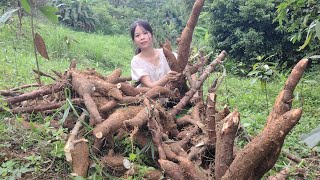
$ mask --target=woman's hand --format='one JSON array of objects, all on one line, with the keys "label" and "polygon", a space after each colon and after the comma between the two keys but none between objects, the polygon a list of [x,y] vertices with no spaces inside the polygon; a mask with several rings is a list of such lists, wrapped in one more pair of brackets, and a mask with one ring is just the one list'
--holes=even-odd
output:
[{"label": "woman's hand", "polygon": [[166,79],[167,77],[168,81],[177,81],[180,77],[181,73],[179,73],[175,71],[170,71],[166,74]]}]

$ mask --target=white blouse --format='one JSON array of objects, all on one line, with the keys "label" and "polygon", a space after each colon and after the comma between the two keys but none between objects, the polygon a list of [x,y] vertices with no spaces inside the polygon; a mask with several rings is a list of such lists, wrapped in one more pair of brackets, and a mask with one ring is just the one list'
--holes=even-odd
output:
[{"label": "white blouse", "polygon": [[153,82],[157,81],[160,79],[170,71],[170,68],[167,61],[162,49],[160,49],[159,59],[160,59],[159,65],[157,66],[135,55],[131,61],[131,74],[132,80],[137,81],[139,81],[141,77],[145,75],[149,75],[152,81]]}]

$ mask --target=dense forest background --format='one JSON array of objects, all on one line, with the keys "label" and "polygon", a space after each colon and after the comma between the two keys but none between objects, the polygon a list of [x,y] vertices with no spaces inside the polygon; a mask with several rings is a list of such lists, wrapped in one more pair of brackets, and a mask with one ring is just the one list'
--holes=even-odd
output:
[{"label": "dense forest background", "polygon": [[[275,0],[269,0],[265,1],[259,0],[241,0],[237,1],[207,0],[204,7],[194,34],[195,38],[193,44],[195,47],[204,48],[207,52],[225,49],[236,64],[236,66],[243,67],[241,72],[235,72],[245,76],[248,72],[244,70],[249,68],[257,62],[272,62],[279,68],[291,67],[296,62],[303,57],[319,54],[320,25],[319,20],[319,10],[320,6],[316,0],[287,0],[283,1]],[[128,34],[129,30],[130,24],[139,19],[149,20],[155,32],[156,39],[160,42],[167,38],[173,43],[176,41],[185,25],[194,1],[190,0],[110,0],[106,1],[98,0],[37,0],[38,6],[49,5],[57,8],[60,23],[75,30],[107,35]],[[19,5],[17,0],[0,1],[2,11],[4,12]],[[313,63],[320,63],[314,59]]]}]

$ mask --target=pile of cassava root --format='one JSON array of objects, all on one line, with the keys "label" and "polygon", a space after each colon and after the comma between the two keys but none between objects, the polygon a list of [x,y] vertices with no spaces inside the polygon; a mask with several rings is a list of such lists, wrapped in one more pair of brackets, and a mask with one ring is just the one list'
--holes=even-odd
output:
[{"label": "pile of cassava root", "polygon": [[[223,51],[210,61],[209,56],[200,55],[200,61],[193,64],[189,63],[190,46],[194,29],[205,0],[196,0],[191,15],[179,41],[178,48],[178,58],[174,57],[169,41],[161,45],[171,69],[182,74],[179,81],[169,83],[164,87],[145,88],[132,86],[129,77],[121,77],[121,69],[117,69],[107,76],[101,75],[93,69],[80,70],[76,69],[76,61],[72,61],[68,70],[63,73],[55,72],[57,78],[42,72],[35,72],[52,78],[56,81],[49,85],[34,85],[41,87],[30,92],[24,93],[16,92],[18,88],[0,91],[8,105],[12,113],[25,114],[41,112],[48,115],[68,102],[78,108],[79,117],[76,121],[67,119],[63,126],[71,130],[65,149],[66,160],[72,164],[73,172],[77,175],[86,177],[90,163],[89,152],[95,153],[103,158],[99,159],[113,176],[124,177],[136,174],[135,168],[121,152],[113,150],[115,146],[114,139],[122,139],[126,134],[131,137],[136,145],[143,149],[151,140],[155,147],[154,170],[145,173],[145,179],[159,179],[163,177],[173,179],[259,179],[274,166],[279,156],[285,137],[298,121],[302,113],[302,109],[291,109],[294,89],[302,76],[308,61],[304,58],[294,67],[277,99],[262,131],[255,137],[242,149],[237,149],[234,143],[240,124],[240,113],[235,110],[231,112],[227,106],[219,110],[216,106],[217,95],[216,91],[222,81],[222,78],[215,80],[209,89],[205,101],[202,90],[203,83],[207,78],[225,58],[227,52]],[[93,142],[88,142],[89,138],[85,139],[86,129],[82,127],[83,123],[89,124],[94,130],[89,134]],[[189,102],[196,93],[200,96],[195,101]],[[58,127],[59,123],[52,121],[51,126]],[[182,113],[185,108],[190,108],[189,113]],[[70,90],[70,96],[65,96],[66,89]],[[195,73],[198,75],[196,80],[190,77]],[[27,120],[21,122],[28,126]],[[40,128],[42,124],[33,125]]]}]

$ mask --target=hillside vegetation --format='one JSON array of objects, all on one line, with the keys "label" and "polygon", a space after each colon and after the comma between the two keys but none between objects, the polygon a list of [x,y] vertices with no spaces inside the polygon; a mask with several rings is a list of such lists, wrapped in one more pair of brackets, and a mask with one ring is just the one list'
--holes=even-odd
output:
[{"label": "hillside vegetation", "polygon": [[[40,179],[61,177],[61,179],[71,179],[71,166],[66,162],[63,149],[66,142],[68,130],[63,128],[57,129],[51,128],[49,122],[53,117],[44,116],[42,113],[32,114],[28,118],[45,125],[41,129],[33,127],[27,129],[19,123],[26,117],[12,114],[7,111],[0,113],[0,177],[6,179],[16,179],[20,178],[29,179]],[[53,74],[52,70],[63,72],[68,69],[72,59],[77,59],[77,69],[94,68],[103,75],[108,74],[117,68],[121,68],[124,75],[130,76],[130,61],[133,55],[134,47],[129,36],[122,32],[108,34],[104,32],[83,32],[48,22],[38,18],[35,23],[35,28],[44,39],[50,59],[39,58],[40,71]],[[227,104],[234,109],[238,109],[241,115],[241,122],[249,136],[254,136],[260,132],[263,127],[277,95],[282,88],[291,68],[273,69],[274,73],[265,82],[254,76],[245,76],[252,70],[251,66],[242,66],[237,59],[228,57],[224,65],[227,71],[227,75],[219,88],[217,101],[220,108]],[[293,107],[303,107],[303,115],[299,122],[285,139],[284,149],[294,155],[305,159],[299,164],[294,164],[282,154],[275,166],[267,175],[273,175],[286,167],[290,167],[292,172],[299,167],[305,169],[302,178],[313,179],[320,176],[320,161],[317,156],[320,152],[319,145],[311,149],[300,141],[300,136],[307,133],[319,126],[320,110],[320,68],[317,62],[311,65],[307,70],[294,93]],[[31,30],[27,17],[23,22],[22,30],[20,34],[17,28],[17,19],[14,18],[0,27],[0,65],[0,91],[27,84],[35,83],[35,74],[32,69],[36,69],[36,66],[31,35]],[[145,156],[141,149],[132,146],[132,142],[128,138],[119,142],[119,148],[126,149],[125,155],[129,156],[133,154],[138,157],[131,158],[138,164],[139,175],[128,178],[141,179],[147,169],[153,169],[149,165],[152,160]],[[93,162],[89,170],[88,179],[113,179],[98,161],[100,157],[92,155]],[[202,34],[202,28],[194,40],[193,54],[202,46],[209,44]],[[244,133],[236,139],[238,147],[243,147],[246,143]],[[218,74],[209,77],[204,86],[204,93],[210,87],[209,82],[221,74],[220,69]],[[56,113],[64,117],[67,105],[58,109]],[[0,95],[0,107],[6,109],[6,105]],[[43,77],[43,81],[47,84],[53,81],[49,78]],[[300,175],[296,173],[289,177],[295,179]],[[255,59],[254,63],[261,62]],[[90,133],[90,127],[86,127]],[[207,51],[212,49],[203,48]]]}]

